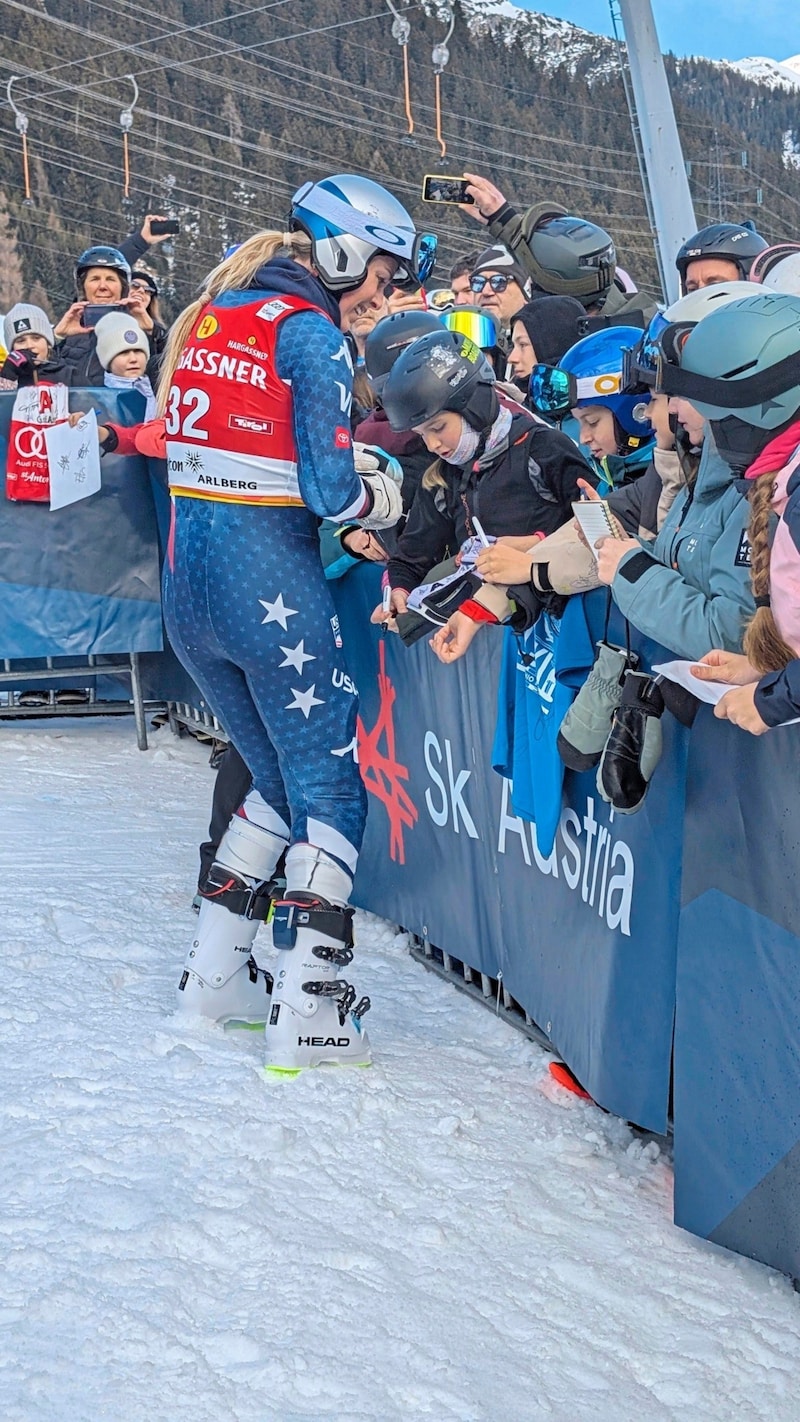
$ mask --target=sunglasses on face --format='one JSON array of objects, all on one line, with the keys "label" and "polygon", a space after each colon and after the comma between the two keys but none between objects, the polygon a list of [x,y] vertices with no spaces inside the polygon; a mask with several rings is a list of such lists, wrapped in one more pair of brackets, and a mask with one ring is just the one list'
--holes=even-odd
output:
[{"label": "sunglasses on face", "polygon": [[475,274],[470,280],[470,289],[477,294],[482,293],[487,283],[493,292],[499,294],[505,291],[510,283],[514,282],[514,278],[497,273],[490,276],[485,276],[481,274]]}]

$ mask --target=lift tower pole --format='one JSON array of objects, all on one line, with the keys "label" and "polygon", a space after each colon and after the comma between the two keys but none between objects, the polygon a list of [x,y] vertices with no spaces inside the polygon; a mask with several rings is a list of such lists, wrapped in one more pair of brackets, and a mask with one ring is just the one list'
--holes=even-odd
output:
[{"label": "lift tower pole", "polygon": [[666,287],[665,296],[669,303],[680,295],[675,259],[678,249],[697,229],[692,200],[673,108],[651,6],[650,0],[618,0],[624,31],[637,119],[641,140],[661,269]]}]

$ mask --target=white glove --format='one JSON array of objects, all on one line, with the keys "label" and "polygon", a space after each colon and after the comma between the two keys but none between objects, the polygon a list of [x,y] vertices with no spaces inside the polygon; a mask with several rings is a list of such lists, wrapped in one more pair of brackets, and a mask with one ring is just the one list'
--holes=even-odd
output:
[{"label": "white glove", "polygon": [[373,506],[368,514],[355,520],[364,529],[380,529],[394,526],[402,516],[403,510],[402,492],[399,484],[384,471],[378,470],[373,473],[361,473],[362,482],[371,492],[373,499]]},{"label": "white glove", "polygon": [[369,513],[357,521],[364,529],[377,529],[390,527],[397,523],[403,512],[402,489],[403,470],[399,462],[379,447],[356,443],[353,447],[355,469],[361,476],[363,482],[373,495],[373,507]]}]

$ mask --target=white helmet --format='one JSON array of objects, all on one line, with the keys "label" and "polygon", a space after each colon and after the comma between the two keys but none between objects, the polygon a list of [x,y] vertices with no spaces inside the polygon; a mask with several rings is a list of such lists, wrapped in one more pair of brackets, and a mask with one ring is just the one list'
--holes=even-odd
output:
[{"label": "white helmet", "polygon": [[330,291],[340,293],[357,288],[365,279],[370,259],[381,252],[397,261],[398,271],[393,280],[396,285],[418,285],[424,283],[433,270],[438,240],[433,234],[417,233],[412,218],[400,202],[378,183],[356,174],[337,174],[314,183],[307,182],[293,195],[290,228],[303,230],[311,240],[313,261],[322,282]]},{"label": "white helmet", "polygon": [[665,322],[696,323],[703,319],[713,311],[719,309],[733,301],[759,294],[762,289],[757,283],[750,281],[733,281],[717,283],[692,292],[678,299],[664,312]]}]

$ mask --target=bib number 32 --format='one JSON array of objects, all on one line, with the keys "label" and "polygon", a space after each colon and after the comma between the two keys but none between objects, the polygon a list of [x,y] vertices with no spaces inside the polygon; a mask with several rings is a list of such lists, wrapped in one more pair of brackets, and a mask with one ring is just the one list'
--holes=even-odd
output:
[{"label": "bib number 32", "polygon": [[210,408],[210,398],[207,393],[197,388],[181,391],[178,386],[173,385],[170,390],[165,414],[166,426],[166,434],[171,437],[185,437],[198,441],[209,441],[209,432],[201,427],[201,422]]}]

